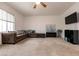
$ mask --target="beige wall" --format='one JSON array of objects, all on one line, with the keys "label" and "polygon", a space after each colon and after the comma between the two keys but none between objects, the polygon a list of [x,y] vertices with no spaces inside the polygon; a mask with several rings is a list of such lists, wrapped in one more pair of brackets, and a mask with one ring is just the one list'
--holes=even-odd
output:
[{"label": "beige wall", "polygon": [[[79,4],[79,3],[77,3],[75,4],[62,14],[62,16],[65,22],[65,17],[75,12],[78,12],[79,14],[79,6],[78,8]],[[65,26],[64,30],[65,29],[78,30],[79,29],[78,24],[79,26],[79,23],[75,23],[66,25]]]},{"label": "beige wall", "polygon": [[60,16],[28,16],[30,17],[26,17],[24,23],[24,29],[27,29],[25,30],[30,29],[36,30],[36,32],[41,33],[45,33],[46,29],[45,25],[46,27],[46,24],[49,24],[56,25],[57,30],[58,29],[62,29],[63,27],[63,21]]},{"label": "beige wall", "polygon": [[0,9],[2,9],[12,14],[16,17],[16,30],[23,29],[23,22],[24,18],[23,20],[24,17],[17,11],[8,5],[4,3],[0,2]]}]

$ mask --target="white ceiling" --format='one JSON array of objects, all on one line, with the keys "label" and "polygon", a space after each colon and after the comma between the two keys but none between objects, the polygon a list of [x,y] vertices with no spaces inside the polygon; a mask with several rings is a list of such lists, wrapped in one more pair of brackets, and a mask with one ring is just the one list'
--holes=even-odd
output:
[{"label": "white ceiling", "polygon": [[43,3],[47,4],[47,8],[43,8],[41,5],[39,6],[35,9],[33,7],[34,2],[5,2],[15,9],[24,15],[27,16],[42,15],[40,16],[45,15],[59,15],[63,13],[65,11],[71,6],[75,3],[73,2],[45,2]]}]

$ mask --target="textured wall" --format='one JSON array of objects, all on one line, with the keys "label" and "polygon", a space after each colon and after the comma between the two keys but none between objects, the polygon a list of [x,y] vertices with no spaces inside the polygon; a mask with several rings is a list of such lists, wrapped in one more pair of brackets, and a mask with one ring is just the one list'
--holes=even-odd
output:
[{"label": "textured wall", "polygon": [[56,25],[56,29],[62,29],[63,27],[63,21],[60,16],[55,16],[51,15],[53,16],[30,16],[25,18],[24,25],[24,29],[32,29],[37,31],[35,32],[41,33],[45,33],[46,31],[46,25],[49,24]]}]

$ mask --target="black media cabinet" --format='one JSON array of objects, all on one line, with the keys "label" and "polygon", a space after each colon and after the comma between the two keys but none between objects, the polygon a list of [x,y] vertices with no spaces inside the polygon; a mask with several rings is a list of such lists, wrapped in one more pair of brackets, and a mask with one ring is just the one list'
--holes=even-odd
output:
[{"label": "black media cabinet", "polygon": [[56,37],[56,32],[46,32],[46,37]]},{"label": "black media cabinet", "polygon": [[65,30],[65,38],[66,38],[68,42],[75,44],[79,44],[79,39],[78,34],[79,36],[78,32],[79,34],[79,30]]}]

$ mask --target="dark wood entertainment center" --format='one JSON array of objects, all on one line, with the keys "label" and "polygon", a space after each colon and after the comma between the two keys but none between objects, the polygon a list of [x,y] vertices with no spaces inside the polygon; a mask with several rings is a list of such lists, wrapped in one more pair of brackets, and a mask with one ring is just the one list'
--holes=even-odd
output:
[{"label": "dark wood entertainment center", "polygon": [[[75,44],[79,44],[79,36],[78,38],[79,34],[79,30],[74,30],[66,29],[65,32],[65,39],[69,42]],[[69,26],[69,24],[78,23],[79,19],[79,13],[77,12],[75,12],[70,15],[66,17],[65,18],[65,24]]]}]

